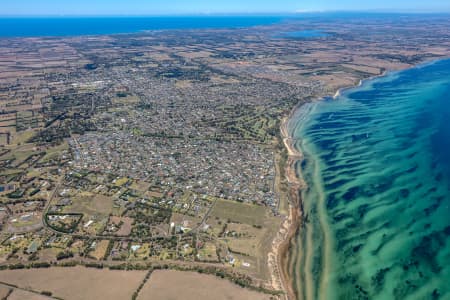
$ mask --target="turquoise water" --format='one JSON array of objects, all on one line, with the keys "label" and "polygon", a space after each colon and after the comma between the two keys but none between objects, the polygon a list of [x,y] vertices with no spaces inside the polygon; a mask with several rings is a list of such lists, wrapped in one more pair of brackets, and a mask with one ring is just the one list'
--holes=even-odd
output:
[{"label": "turquoise water", "polygon": [[169,16],[165,17],[59,17],[47,18],[43,17],[17,18],[0,18],[0,37],[24,37],[47,36],[66,36],[89,35],[127,33],[134,33],[149,30],[180,29],[232,28],[246,27],[262,25],[267,25],[279,22],[284,18],[279,16]]},{"label": "turquoise water", "polygon": [[290,130],[297,142],[296,146],[304,152],[305,160],[301,165],[302,175],[309,186],[303,193],[306,221],[295,242],[296,249],[291,258],[291,271],[294,276],[299,299],[450,299],[450,59],[387,75],[365,83],[360,87],[346,91],[335,100],[320,101],[303,107],[297,111],[290,124]]}]

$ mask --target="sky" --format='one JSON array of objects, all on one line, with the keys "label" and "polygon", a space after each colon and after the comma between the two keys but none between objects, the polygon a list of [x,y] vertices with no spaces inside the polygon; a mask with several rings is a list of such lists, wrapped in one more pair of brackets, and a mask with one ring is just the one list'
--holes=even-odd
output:
[{"label": "sky", "polygon": [[343,10],[348,11],[352,10],[361,11],[374,10],[383,11],[450,12],[450,0],[0,0],[0,15],[118,15],[152,15],[185,14],[252,13],[289,13],[311,11],[332,11]]}]

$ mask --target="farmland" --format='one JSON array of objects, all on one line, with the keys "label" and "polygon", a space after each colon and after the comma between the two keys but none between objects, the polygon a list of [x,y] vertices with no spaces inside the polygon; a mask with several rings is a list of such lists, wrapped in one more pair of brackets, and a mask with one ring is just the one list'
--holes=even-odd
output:
[{"label": "farmland", "polygon": [[168,271],[156,271],[151,274],[150,278],[139,293],[138,300],[176,299],[179,299],[179,295],[182,294],[184,300],[204,300],[208,299],[227,300],[238,300],[242,299],[255,300],[269,300],[270,296],[250,291],[234,285],[226,280],[216,278],[212,276],[190,272]]},{"label": "farmland", "polygon": [[115,300],[130,299],[133,293],[145,277],[146,272],[142,271],[120,271],[102,270],[80,267],[75,267],[71,268],[54,268],[46,269],[14,270],[0,271],[0,282],[12,284],[22,288],[40,292],[45,291],[50,291],[53,296],[72,300],[99,299],[110,299]]}]

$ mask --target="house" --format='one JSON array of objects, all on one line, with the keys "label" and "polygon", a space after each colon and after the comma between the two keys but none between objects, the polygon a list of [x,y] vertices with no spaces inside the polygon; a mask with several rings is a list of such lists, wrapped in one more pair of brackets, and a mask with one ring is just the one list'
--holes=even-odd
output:
[{"label": "house", "polygon": [[27,254],[32,254],[37,252],[38,248],[38,243],[36,241],[32,241],[28,247],[26,251]]},{"label": "house", "polygon": [[141,246],[139,245],[132,245],[131,248],[132,251],[135,252],[141,248]]}]

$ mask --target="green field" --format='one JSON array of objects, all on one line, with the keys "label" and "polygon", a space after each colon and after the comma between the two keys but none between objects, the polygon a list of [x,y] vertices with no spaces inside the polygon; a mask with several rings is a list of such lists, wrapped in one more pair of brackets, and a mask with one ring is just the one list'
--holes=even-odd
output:
[{"label": "green field", "polygon": [[251,225],[262,225],[268,214],[268,210],[262,206],[251,204],[243,203],[227,200],[217,200],[214,208],[211,213],[211,216],[216,217],[227,220],[229,219],[233,222],[243,223]]}]

